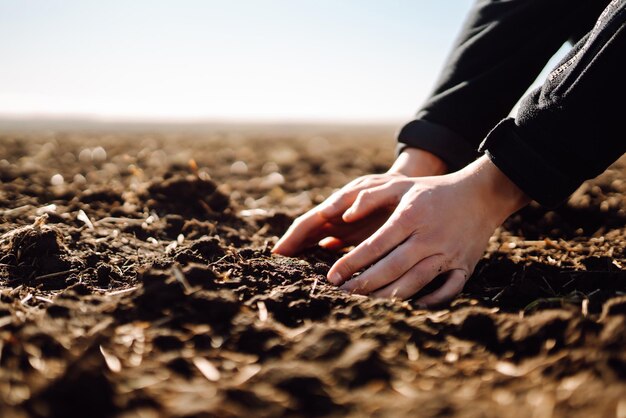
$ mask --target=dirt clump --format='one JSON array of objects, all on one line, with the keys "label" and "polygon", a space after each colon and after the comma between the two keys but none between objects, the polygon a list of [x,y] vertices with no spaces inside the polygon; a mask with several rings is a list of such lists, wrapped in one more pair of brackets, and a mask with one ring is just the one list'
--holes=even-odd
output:
[{"label": "dirt clump", "polygon": [[149,199],[147,203],[150,208],[168,213],[180,214],[199,213],[206,212],[207,215],[215,215],[224,212],[229,206],[229,200],[227,196],[217,190],[217,186],[213,181],[193,175],[181,176],[177,174],[169,178],[152,182],[147,189]]},{"label": "dirt clump", "polygon": [[59,230],[55,227],[46,225],[47,215],[36,218],[34,224],[15,229],[0,236],[0,263],[2,263],[3,277],[6,285],[15,287],[23,284],[34,285],[41,284],[48,288],[64,286],[64,279],[71,273],[70,269],[72,265],[68,250],[63,242],[63,238]]}]

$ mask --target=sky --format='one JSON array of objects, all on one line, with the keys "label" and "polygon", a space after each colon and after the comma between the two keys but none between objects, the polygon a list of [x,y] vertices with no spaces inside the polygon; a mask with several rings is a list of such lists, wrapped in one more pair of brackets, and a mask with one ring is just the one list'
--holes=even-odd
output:
[{"label": "sky", "polygon": [[410,118],[430,92],[472,0],[222,0],[0,0],[0,114],[16,116],[64,116],[106,119],[177,121],[192,120],[320,121],[396,122]]}]

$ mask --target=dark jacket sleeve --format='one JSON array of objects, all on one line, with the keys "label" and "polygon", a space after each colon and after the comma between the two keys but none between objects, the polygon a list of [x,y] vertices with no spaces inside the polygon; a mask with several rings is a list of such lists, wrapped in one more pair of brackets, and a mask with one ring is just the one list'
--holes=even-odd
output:
[{"label": "dark jacket sleeve", "polygon": [[595,26],[586,38],[582,39],[550,74],[544,85],[525,98],[522,103],[515,119],[505,119],[490,132],[481,147],[504,173],[533,199],[546,206],[555,206],[564,201],[584,180],[597,176],[626,151],[626,134],[624,114],[626,95],[626,0],[614,0],[601,15]]},{"label": "dark jacket sleeve", "polygon": [[452,170],[460,169],[478,156],[477,149],[480,143],[497,122],[508,115],[513,106],[541,71],[551,56],[572,36],[589,30],[608,1],[602,0],[524,0],[492,1],[478,0],[471,10],[432,94],[418,112],[415,119],[404,126],[398,134],[399,150],[407,146],[425,149],[441,157]]}]

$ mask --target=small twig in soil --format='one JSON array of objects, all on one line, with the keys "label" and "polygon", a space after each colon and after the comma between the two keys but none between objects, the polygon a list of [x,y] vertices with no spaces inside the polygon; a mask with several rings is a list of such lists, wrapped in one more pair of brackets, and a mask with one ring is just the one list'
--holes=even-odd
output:
[{"label": "small twig in soil", "polygon": [[407,357],[409,361],[413,362],[418,360],[419,358],[419,350],[415,344],[413,343],[407,343],[406,345]]},{"label": "small twig in soil", "polygon": [[83,222],[88,228],[88,229],[93,230],[95,229],[93,224],[85,212],[82,209],[78,211],[77,219]]},{"label": "small twig in soil", "polygon": [[256,234],[260,236],[264,235],[268,232],[270,228],[270,224],[268,223],[266,223],[263,227],[256,232]]},{"label": "small twig in soil", "polygon": [[219,263],[229,256],[230,256],[230,254],[226,254],[217,260],[213,262],[209,263],[209,265],[217,264]]},{"label": "small twig in soil", "polygon": [[9,209],[2,211],[2,216],[12,215],[13,213],[25,210],[25,209],[29,209],[34,208],[34,206],[29,204],[21,206],[15,208]]},{"label": "small twig in soil", "polygon": [[114,323],[113,319],[109,317],[97,323],[97,324],[87,331],[86,335],[89,337],[92,337],[100,333],[108,328]]},{"label": "small twig in soil", "polygon": [[262,301],[258,301],[257,303],[259,319],[261,322],[265,322],[268,318],[268,311],[266,306],[264,302]]},{"label": "small twig in soil", "polygon": [[11,290],[9,293],[9,295],[13,297],[14,296],[25,286],[22,284],[19,285]]},{"label": "small twig in soil", "polygon": [[202,207],[208,215],[212,215],[215,213],[210,207],[207,203],[200,199],[198,199],[198,202]]},{"label": "small twig in soil", "polygon": [[[576,298],[580,294],[573,292],[567,295],[559,297],[552,297],[536,299],[524,307],[523,311],[528,312],[537,307],[542,303],[559,303],[563,307],[565,303],[577,305],[578,301]],[[597,289],[597,290],[586,296],[582,296],[586,299],[583,300],[588,300],[588,297],[595,293],[601,289]]]},{"label": "small twig in soil", "polygon": [[506,286],[505,288],[503,288],[490,300],[493,302],[497,301],[505,291],[506,290]]},{"label": "small twig in soil", "polygon": [[577,279],[573,278],[570,280],[561,287],[564,288],[565,288]]},{"label": "small twig in soil", "polygon": [[120,267],[116,265],[114,265],[114,269],[115,267],[122,277],[124,274],[124,273]]},{"label": "small twig in soil", "polygon": [[[131,265],[126,266],[124,270],[123,271],[122,275],[124,275],[131,269],[135,267],[135,264],[133,263],[129,264]],[[122,271],[121,268],[120,271]]]},{"label": "small twig in soil", "polygon": [[152,322],[152,326],[153,328],[157,328],[176,319],[177,319],[181,316],[176,315],[174,316],[166,316],[158,320]]},{"label": "small twig in soil", "polygon": [[312,286],[310,293],[310,297],[313,297],[315,291],[318,283],[319,278],[320,277],[316,276],[315,280]]},{"label": "small twig in soil", "polygon": [[221,378],[221,374],[217,368],[208,360],[202,357],[195,357],[192,361],[194,365],[198,368],[202,375],[208,380],[213,382],[217,381]]},{"label": "small twig in soil", "polygon": [[106,223],[117,223],[142,224],[144,221],[144,219],[129,218],[119,217],[106,217],[98,220],[94,222],[95,224]]},{"label": "small twig in soil", "polygon": [[587,317],[589,313],[588,309],[589,305],[589,299],[585,298],[586,299],[583,299],[581,306],[582,315],[585,317]]},{"label": "small twig in soil", "polygon": [[113,354],[105,350],[101,344],[99,347],[100,351],[104,358],[105,362],[107,366],[112,372],[117,373],[121,371],[122,367],[120,360]]},{"label": "small twig in soil", "polygon": [[114,296],[131,292],[137,289],[138,287],[139,286],[135,286],[130,288],[114,291],[109,293],[104,294],[107,296]]},{"label": "small twig in soil", "polygon": [[51,299],[40,296],[35,296],[34,298],[37,300],[48,303],[52,304],[55,303]]},{"label": "small twig in soil", "polygon": [[551,293],[556,296],[557,294],[547,280],[544,275],[540,274],[540,276],[544,282],[548,287]]},{"label": "small twig in soil", "polygon": [[166,246],[165,251],[166,254],[172,253],[177,247],[178,245],[177,241],[172,241]]},{"label": "small twig in soil", "polygon": [[58,277],[67,274],[75,272],[74,268],[69,270],[51,273],[35,277],[34,280],[37,281]]},{"label": "small twig in soil", "polygon": [[173,267],[172,265],[172,270],[173,274],[177,281],[179,281],[182,285],[187,293],[191,293],[193,289],[191,287],[189,283],[181,270],[178,265],[174,265]]},{"label": "small twig in soil", "polygon": [[33,296],[30,292],[28,295],[21,300],[20,301],[21,304],[23,305],[27,303],[30,299],[32,299]]}]

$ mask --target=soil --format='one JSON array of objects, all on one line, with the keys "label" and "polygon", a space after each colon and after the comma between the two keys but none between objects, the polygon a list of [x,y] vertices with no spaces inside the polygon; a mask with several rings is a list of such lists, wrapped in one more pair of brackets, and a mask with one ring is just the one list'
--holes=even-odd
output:
[{"label": "soil", "polygon": [[424,417],[626,417],[626,160],[617,163],[597,179],[585,183],[566,205],[550,212],[534,205],[511,217],[495,234],[463,294],[446,306],[425,311],[411,301],[380,300],[345,294],[326,282],[324,273],[340,255],[314,248],[294,259],[269,254],[273,245],[292,220],[357,175],[384,171],[394,156],[391,130],[322,127],[305,129],[219,129],[203,132],[48,132],[4,134],[0,138],[0,411],[2,418],[43,417],[417,416]]}]

